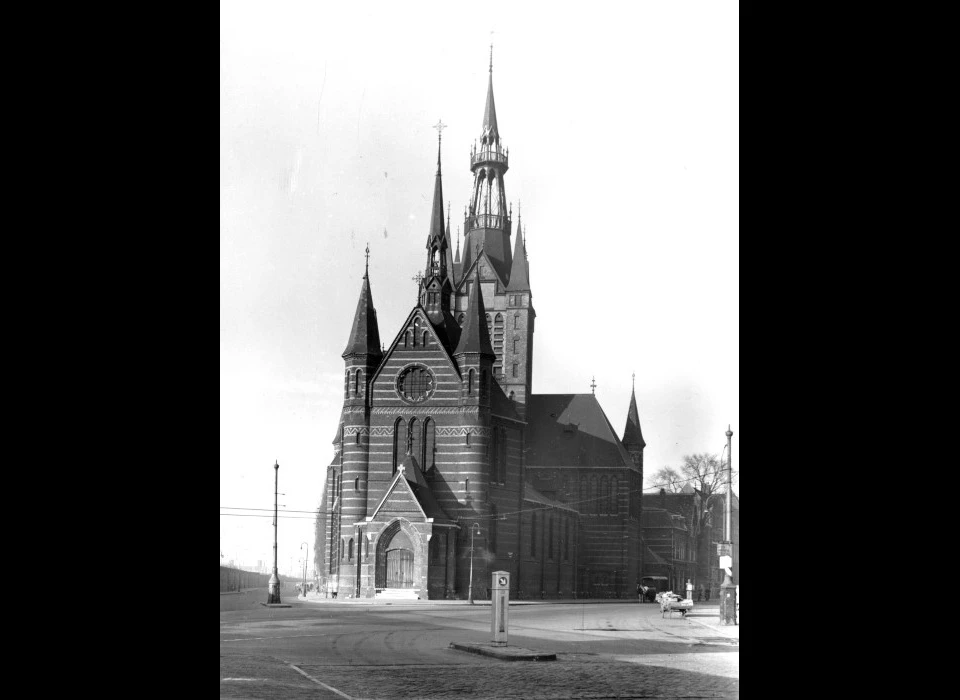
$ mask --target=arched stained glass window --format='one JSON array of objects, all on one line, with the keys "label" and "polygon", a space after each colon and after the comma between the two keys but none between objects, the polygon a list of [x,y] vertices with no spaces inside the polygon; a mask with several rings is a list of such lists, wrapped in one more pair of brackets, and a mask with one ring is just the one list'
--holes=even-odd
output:
[{"label": "arched stained glass window", "polygon": [[424,472],[434,466],[435,462],[436,444],[436,427],[435,423],[431,418],[426,418],[424,425],[424,451],[422,465]]},{"label": "arched stained glass window", "polygon": [[403,418],[399,418],[395,421],[393,440],[393,473],[396,473],[398,465],[402,461],[406,448],[406,439],[407,435],[405,422]]},{"label": "arched stained glass window", "polygon": [[415,418],[411,418],[409,430],[411,445],[411,454],[416,458],[418,462],[421,460],[421,447],[422,443],[421,438],[421,427],[419,421]]}]

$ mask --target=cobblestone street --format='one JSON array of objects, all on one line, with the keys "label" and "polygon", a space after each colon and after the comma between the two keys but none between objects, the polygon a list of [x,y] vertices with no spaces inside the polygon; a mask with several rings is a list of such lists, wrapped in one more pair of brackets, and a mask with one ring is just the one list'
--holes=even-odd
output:
[{"label": "cobblestone street", "polygon": [[221,698],[364,698],[369,700],[476,698],[558,699],[562,698],[739,697],[739,633],[718,631],[688,619],[662,619],[658,607],[623,604],[593,605],[564,605],[521,606],[511,610],[516,632],[510,639],[511,645],[557,653],[557,662],[507,662],[451,650],[451,641],[482,642],[489,636],[488,610],[481,607],[441,607],[360,609],[350,605],[303,606],[287,611],[221,613]]}]

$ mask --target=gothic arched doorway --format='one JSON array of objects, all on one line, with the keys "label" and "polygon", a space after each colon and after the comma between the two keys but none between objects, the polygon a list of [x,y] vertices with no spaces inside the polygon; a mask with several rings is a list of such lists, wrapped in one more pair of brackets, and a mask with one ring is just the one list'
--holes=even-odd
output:
[{"label": "gothic arched doorway", "polygon": [[399,522],[395,522],[387,528],[378,540],[377,551],[376,588],[380,590],[388,588],[397,589],[412,589],[418,587],[416,580],[416,557],[417,547],[408,535],[401,528]]}]

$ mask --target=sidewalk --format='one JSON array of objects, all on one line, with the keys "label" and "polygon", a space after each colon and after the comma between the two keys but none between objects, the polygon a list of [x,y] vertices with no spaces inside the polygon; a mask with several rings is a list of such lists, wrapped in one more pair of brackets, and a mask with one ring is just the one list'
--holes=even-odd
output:
[{"label": "sidewalk", "polygon": [[[665,626],[671,618],[675,623],[680,623],[692,628],[702,626],[714,631],[718,636],[739,639],[739,625],[721,625],[719,618],[719,603],[712,601],[708,603],[695,603],[693,609],[683,617],[661,618],[658,603],[639,603],[635,600],[623,599],[557,599],[535,600],[510,600],[510,606],[558,605],[601,605],[610,604],[648,606],[658,611],[655,618],[658,622],[662,619]],[[330,599],[317,592],[309,592],[307,598],[284,595],[284,602],[315,605],[350,605],[411,607],[471,606],[468,600],[421,600],[350,598]],[[488,600],[476,600],[473,607],[489,607],[492,603]]]},{"label": "sidewalk", "polygon": [[691,622],[711,629],[721,636],[738,639],[740,635],[740,625],[721,625],[719,615],[719,603],[695,603],[692,611],[684,617]]}]

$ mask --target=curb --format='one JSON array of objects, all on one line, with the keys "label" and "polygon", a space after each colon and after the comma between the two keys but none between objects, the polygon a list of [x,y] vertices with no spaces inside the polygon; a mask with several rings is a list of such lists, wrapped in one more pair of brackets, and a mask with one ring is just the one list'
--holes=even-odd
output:
[{"label": "curb", "polygon": [[494,646],[490,644],[469,644],[452,642],[449,647],[457,650],[507,661],[557,661],[556,653],[547,652],[537,652],[517,647],[501,646]]}]

